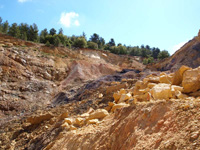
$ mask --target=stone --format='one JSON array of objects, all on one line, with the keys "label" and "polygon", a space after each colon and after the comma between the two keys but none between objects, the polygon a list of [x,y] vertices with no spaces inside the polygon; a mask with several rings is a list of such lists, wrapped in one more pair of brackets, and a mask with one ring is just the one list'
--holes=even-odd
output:
[{"label": "stone", "polygon": [[54,115],[52,115],[48,113],[49,114],[44,114],[37,116],[32,116],[28,118],[27,117],[27,122],[32,124],[33,125],[39,124],[44,121],[50,120],[53,116]]},{"label": "stone", "polygon": [[121,79],[121,82],[127,82],[127,80],[128,79],[125,78]]},{"label": "stone", "polygon": [[98,96],[98,98],[103,98],[103,94],[101,92]]},{"label": "stone", "polygon": [[171,86],[170,84],[160,83],[156,85],[152,88],[151,93],[152,97],[156,100],[161,99],[165,99],[167,100],[172,97],[171,92]]},{"label": "stone", "polygon": [[111,108],[114,104],[113,102],[108,102],[108,104]]},{"label": "stone", "polygon": [[170,79],[167,74],[163,75],[162,74],[159,78],[159,82],[162,83],[172,84],[171,83]]},{"label": "stone", "polygon": [[122,94],[120,95],[125,94],[127,93],[125,89],[120,89],[119,94]]},{"label": "stone", "polygon": [[71,125],[70,126],[70,130],[77,130],[77,128],[75,126]]},{"label": "stone", "polygon": [[61,126],[62,129],[70,129],[70,127],[68,123],[66,122],[64,122]]},{"label": "stone", "polygon": [[121,96],[121,94],[119,93],[115,93],[114,92],[113,97],[116,104],[119,100]]},{"label": "stone", "polygon": [[139,101],[140,102],[144,101],[148,101],[151,100],[151,93],[150,92],[146,92],[146,93],[139,95],[135,95],[134,97],[134,101],[135,103]]},{"label": "stone", "polygon": [[65,118],[64,121],[65,123],[66,121],[69,125],[73,124],[73,119],[69,118]]},{"label": "stone", "polygon": [[99,120],[97,119],[91,119],[90,121],[89,119],[87,123],[90,124],[98,124],[99,122]]},{"label": "stone", "polygon": [[78,117],[78,118],[75,119],[75,123],[73,124],[80,126],[82,126],[84,123],[85,119],[83,118]]},{"label": "stone", "polygon": [[157,84],[153,83],[148,83],[147,87],[150,89],[151,89]]},{"label": "stone", "polygon": [[113,105],[112,110],[111,108],[111,112],[113,112],[117,109],[121,109],[120,108],[131,106],[128,104],[124,103],[121,103]]},{"label": "stone", "polygon": [[182,83],[183,77],[184,72],[191,69],[192,68],[190,68],[186,66],[181,66],[180,69],[175,72],[173,76],[172,83],[174,85],[180,85]]},{"label": "stone", "polygon": [[198,67],[198,68],[190,70],[185,71],[183,75],[183,82],[182,80],[183,92],[186,93],[195,92],[200,89],[200,67]]},{"label": "stone", "polygon": [[175,95],[178,99],[183,99],[187,98],[187,95],[180,92],[181,91],[177,91],[176,90]]},{"label": "stone", "polygon": [[114,81],[110,83],[112,84],[110,85],[116,85],[120,84],[120,82],[116,82]]},{"label": "stone", "polygon": [[62,113],[59,117],[59,120],[63,120],[63,119],[68,117],[68,112],[66,112]]},{"label": "stone", "polygon": [[128,84],[127,83],[123,83],[123,84],[114,85],[107,88],[106,93],[107,94],[111,93],[116,92],[121,89],[123,88],[127,88],[128,86]]},{"label": "stone", "polygon": [[97,109],[97,110],[90,114],[88,118],[88,120],[95,119],[102,119],[108,115],[109,115],[108,111],[104,109]]},{"label": "stone", "polygon": [[81,118],[85,118],[89,117],[89,113],[84,113],[80,115]]},{"label": "stone", "polygon": [[159,83],[159,77],[153,76],[155,77],[149,77],[149,82],[154,83]]},{"label": "stone", "polygon": [[174,85],[173,86],[172,84],[171,89],[172,98],[181,98],[182,97],[183,99],[183,96],[181,92],[183,91],[183,87],[178,86]]},{"label": "stone", "polygon": [[128,94],[122,94],[118,102],[119,103],[123,102],[130,99],[131,97],[132,99],[132,97],[131,93],[126,93]]},{"label": "stone", "polygon": [[91,106],[87,111],[86,113],[90,114],[94,112],[94,110]]}]

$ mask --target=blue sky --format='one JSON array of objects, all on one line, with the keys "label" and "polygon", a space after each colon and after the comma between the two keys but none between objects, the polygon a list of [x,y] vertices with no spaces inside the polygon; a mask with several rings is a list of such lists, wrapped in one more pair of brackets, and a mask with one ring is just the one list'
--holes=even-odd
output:
[{"label": "blue sky", "polygon": [[30,24],[36,23],[40,31],[45,28],[49,29],[54,28],[58,31],[62,27],[65,35],[71,36],[72,35],[81,35],[83,31],[86,33],[88,40],[93,33],[98,34],[108,42],[110,38],[114,38],[115,42],[133,46],[147,44],[153,47],[159,47],[161,50],[166,49],[172,54],[179,47],[189,40],[196,36],[200,28],[200,0],[122,0],[49,0],[0,0],[0,15],[3,19],[3,21],[7,20],[11,24],[15,22],[18,23],[24,22]]}]

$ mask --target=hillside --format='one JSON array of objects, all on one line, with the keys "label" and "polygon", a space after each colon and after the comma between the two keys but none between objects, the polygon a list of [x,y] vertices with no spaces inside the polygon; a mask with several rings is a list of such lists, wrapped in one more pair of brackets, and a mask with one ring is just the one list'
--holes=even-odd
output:
[{"label": "hillside", "polygon": [[153,65],[149,66],[149,68],[165,71],[166,70],[170,70],[174,71],[181,67],[181,65],[185,65],[194,68],[198,67],[200,64],[200,30],[197,37],[196,35],[192,40],[189,41],[177,51],[170,57],[165,59],[160,62]]},{"label": "hillside", "polygon": [[[64,91],[68,91],[78,85],[79,88],[89,81],[91,81],[105,75],[110,75],[122,70],[123,68],[136,69],[142,70],[144,67],[141,63],[137,62],[134,57],[125,57],[101,51],[85,49],[81,50],[72,50],[61,47],[47,47],[41,44],[37,44],[17,39],[6,35],[0,34],[0,51],[1,49],[0,58],[0,79],[1,83],[0,116],[1,118],[10,119],[14,116],[16,117],[23,116],[27,112],[31,112],[44,107],[51,105],[55,96]],[[85,54],[93,55],[97,57],[89,57]],[[69,91],[68,99],[71,95]]]},{"label": "hillside", "polygon": [[[0,94],[0,149],[25,149],[30,150],[53,149],[86,150],[90,149],[99,150],[150,150],[154,149],[163,150],[167,150],[186,149],[191,150],[200,148],[200,117],[199,113],[200,105],[200,66],[195,66],[198,62],[190,62],[185,60],[182,54],[190,53],[186,51],[194,52],[197,55],[196,51],[200,36],[194,38],[188,47],[184,46],[170,58],[152,66],[145,66],[140,63],[138,57],[116,55],[105,51],[86,49],[81,49],[73,50],[62,47],[47,47],[42,44],[38,44],[24,41],[0,34],[0,61],[1,65],[0,72],[1,89]],[[161,72],[156,70],[162,70],[172,70]],[[172,58],[178,60],[172,62]],[[193,59],[190,55],[188,59]],[[183,66],[184,63],[189,66]]]}]

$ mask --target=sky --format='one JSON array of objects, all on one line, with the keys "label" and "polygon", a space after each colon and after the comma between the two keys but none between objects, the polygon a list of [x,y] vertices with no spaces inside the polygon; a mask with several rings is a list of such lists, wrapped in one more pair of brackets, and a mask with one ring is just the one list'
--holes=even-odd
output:
[{"label": "sky", "polygon": [[69,36],[74,35],[81,35],[84,31],[88,40],[94,32],[95,33],[104,38],[107,43],[113,37],[116,43],[121,43],[127,46],[140,46],[143,44],[152,47],[158,47],[162,50],[168,50],[172,54],[182,46],[182,45],[190,40],[197,35],[200,28],[200,0],[122,0],[48,0],[0,0],[0,17],[4,20],[2,21],[8,20],[9,24],[16,23],[28,23],[29,25],[36,23],[40,31],[46,28],[49,30],[54,27],[58,31],[61,27],[63,30],[65,35]]}]

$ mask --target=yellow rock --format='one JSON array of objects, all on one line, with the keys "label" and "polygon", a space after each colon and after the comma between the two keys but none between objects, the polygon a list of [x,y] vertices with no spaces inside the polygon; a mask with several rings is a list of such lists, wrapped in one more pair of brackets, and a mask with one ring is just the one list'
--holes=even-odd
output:
[{"label": "yellow rock", "polygon": [[84,124],[85,119],[83,118],[79,118],[79,117],[75,119],[75,123],[76,125],[81,126]]},{"label": "yellow rock", "polygon": [[118,93],[114,93],[113,96],[115,102],[117,103],[119,100],[121,96],[122,95]]},{"label": "yellow rock", "polygon": [[171,89],[175,91],[179,91],[182,92],[183,91],[183,87],[174,85],[173,86],[172,84]]},{"label": "yellow rock", "polygon": [[108,102],[108,105],[112,107],[114,104],[113,102]]},{"label": "yellow rock", "polygon": [[81,118],[85,118],[89,117],[89,113],[84,113],[80,115]]},{"label": "yellow rock", "polygon": [[127,82],[127,80],[128,79],[125,78],[121,79],[121,82]]},{"label": "yellow rock", "polygon": [[170,77],[169,79],[168,75],[161,75],[159,79],[160,84],[161,83],[164,83],[171,84]]},{"label": "yellow rock", "polygon": [[99,122],[99,120],[97,119],[90,119],[92,120],[88,120],[88,124],[98,124]]},{"label": "yellow rock", "polygon": [[144,101],[148,101],[151,100],[151,93],[149,92],[147,92],[141,95],[135,95],[134,97],[134,101],[135,103],[139,101],[140,102]]},{"label": "yellow rock", "polygon": [[172,97],[171,90],[171,86],[170,84],[160,83],[156,85],[152,88],[151,93],[151,94],[155,100],[161,99],[165,99],[167,100]]},{"label": "yellow rock", "polygon": [[179,91],[176,91],[175,94],[178,99],[184,99],[188,97],[187,95],[183,94]]},{"label": "yellow rock", "polygon": [[59,118],[59,120],[63,120],[63,119],[68,117],[68,112],[65,112],[61,114]]},{"label": "yellow rock", "polygon": [[88,120],[95,119],[102,119],[106,116],[109,115],[108,111],[104,109],[97,109],[97,110],[90,114]]},{"label": "yellow rock", "polygon": [[149,78],[144,78],[143,81],[144,84],[147,84],[149,82]]},{"label": "yellow rock", "polygon": [[154,83],[148,83],[147,87],[150,89],[154,87],[156,84]]},{"label": "yellow rock", "polygon": [[116,82],[114,81],[110,83],[112,84],[110,85],[116,85],[120,84],[120,82]]},{"label": "yellow rock", "polygon": [[116,92],[121,89],[124,88],[128,87],[128,84],[127,83],[123,83],[123,84],[114,85],[107,88],[106,90],[106,94],[107,94],[111,93]]},{"label": "yellow rock", "polygon": [[178,86],[174,85],[172,85],[171,88],[171,93],[173,98],[180,97],[180,93],[183,91],[183,87]]},{"label": "yellow rock", "polygon": [[117,102],[120,103],[130,99],[131,97],[132,99],[132,97],[131,93],[126,93],[128,94],[122,94],[119,101]]},{"label": "yellow rock", "polygon": [[159,83],[159,77],[153,76],[155,77],[150,77],[149,80],[149,82],[154,83]]},{"label": "yellow rock", "polygon": [[168,75],[164,72],[162,72],[161,71],[160,76],[164,75]]},{"label": "yellow rock", "polygon": [[77,130],[77,128],[75,126],[71,125],[70,126],[70,130]]},{"label": "yellow rock", "polygon": [[186,93],[195,92],[200,89],[200,67],[190,70],[188,70],[184,72],[183,77],[182,85],[184,89],[184,91],[182,92]]},{"label": "yellow rock", "polygon": [[112,108],[111,112],[113,112],[117,109],[121,109],[120,108],[131,106],[129,104],[123,103],[118,103],[120,104],[115,104]]},{"label": "yellow rock", "polygon": [[127,93],[125,89],[120,89],[119,94],[122,94],[120,95],[125,94]]},{"label": "yellow rock", "polygon": [[70,129],[70,127],[68,123],[66,122],[64,122],[61,126],[62,129]]},{"label": "yellow rock", "polygon": [[101,98],[103,97],[103,94],[101,92],[98,97]]},{"label": "yellow rock", "polygon": [[86,113],[90,114],[94,112],[94,110],[91,106],[87,111]]},{"label": "yellow rock", "polygon": [[69,125],[73,124],[73,119],[69,118],[65,118],[64,121],[65,123],[66,121]]},{"label": "yellow rock", "polygon": [[190,68],[186,66],[181,66],[181,68],[175,72],[172,80],[172,84],[175,85],[180,85],[182,83],[183,77],[184,72],[191,69],[192,68]]},{"label": "yellow rock", "polygon": [[54,117],[52,116],[54,115],[48,114],[43,114],[36,116],[32,116],[28,118],[27,117],[27,122],[32,124],[35,125],[35,124],[39,124],[44,121],[49,120]]}]

